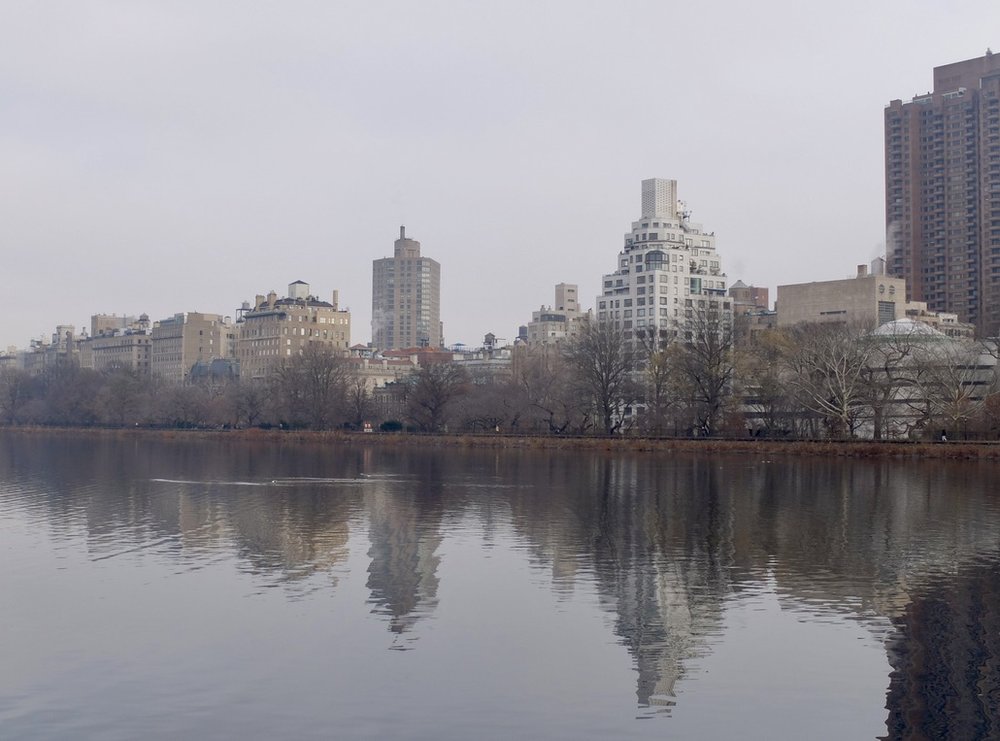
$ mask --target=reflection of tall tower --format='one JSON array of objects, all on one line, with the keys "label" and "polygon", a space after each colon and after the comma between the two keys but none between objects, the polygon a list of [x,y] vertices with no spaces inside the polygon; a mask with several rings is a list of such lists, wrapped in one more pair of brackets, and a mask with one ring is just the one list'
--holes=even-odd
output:
[{"label": "reflection of tall tower", "polygon": [[[719,628],[722,598],[727,586],[718,569],[720,553],[679,554],[678,561],[665,560],[661,539],[670,523],[650,498],[640,503],[636,501],[642,491],[647,497],[660,487],[649,476],[653,470],[630,461],[608,461],[603,476],[603,501],[598,518],[600,533],[596,548],[596,570],[602,601],[617,613],[616,632],[637,663],[637,699],[640,706],[672,706],[675,684],[683,676],[691,660],[705,654],[707,636]],[[698,484],[698,501],[710,501],[718,498],[718,478],[710,469]],[[722,520],[710,517],[704,545],[719,549],[726,540],[716,528]],[[694,470],[681,469],[680,478],[700,474],[696,465]],[[687,522],[686,513],[678,513],[677,523]]]},{"label": "reflection of tall tower", "polygon": [[1000,578],[993,563],[981,562],[924,589],[906,609],[902,617],[895,622],[902,636],[888,645],[888,657],[893,668],[886,702],[888,739],[995,739],[1000,731]]},{"label": "reflection of tall tower", "polygon": [[615,590],[614,607],[617,614],[616,632],[634,658],[638,675],[637,680],[637,699],[640,706],[672,705],[673,686],[683,671],[679,661],[666,660],[665,650],[668,645],[670,629],[661,614],[657,591],[657,581],[650,569],[640,567],[637,558],[633,557],[624,562],[606,586]]},{"label": "reflection of tall tower", "polygon": [[[439,510],[422,499],[414,499],[413,491],[405,492],[383,482],[371,486],[366,496],[370,522],[369,578],[367,583],[376,612],[389,616],[391,632],[406,633],[421,617],[436,609],[438,584],[437,569],[441,559],[436,552],[441,543]],[[428,492],[421,486],[420,496],[425,496]]]}]

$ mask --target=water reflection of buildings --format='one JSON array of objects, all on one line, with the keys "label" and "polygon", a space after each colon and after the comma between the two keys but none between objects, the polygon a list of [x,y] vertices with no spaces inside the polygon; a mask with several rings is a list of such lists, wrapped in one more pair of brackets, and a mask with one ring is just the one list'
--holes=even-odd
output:
[{"label": "water reflection of buildings", "polygon": [[[876,640],[885,638],[886,618],[902,630],[937,577],[983,555],[995,561],[1000,550],[1000,524],[988,473],[973,463],[908,466],[890,462],[849,462],[821,459],[762,464],[744,458],[720,459],[680,457],[666,463],[645,458],[594,459],[586,466],[569,456],[539,464],[530,476],[541,477],[546,497],[512,495],[513,521],[532,544],[534,553],[552,558],[554,579],[592,573],[604,606],[615,614],[615,632],[635,660],[639,705],[670,705],[678,682],[708,650],[721,625],[725,601],[772,579],[783,607],[804,613],[834,612],[869,625]],[[946,630],[958,641],[972,641],[976,630],[955,619]],[[931,682],[921,690],[933,695],[933,672],[919,671],[907,680]],[[899,638],[888,646],[898,684]],[[998,655],[992,648],[976,652],[981,658]],[[890,703],[901,694],[893,688]],[[902,646],[915,645],[904,636]]]},{"label": "water reflection of buildings", "polygon": [[287,485],[280,488],[258,487],[263,491],[240,491],[240,505],[230,509],[227,520],[234,541],[244,562],[255,572],[288,584],[321,574],[335,583],[335,566],[347,560],[350,510],[341,502],[331,501],[328,493],[313,483]]},{"label": "water reflection of buildings", "polygon": [[440,530],[442,514],[442,480],[434,459],[419,474],[419,485],[412,482],[401,483],[392,479],[377,479],[365,491],[365,507],[369,519],[370,561],[367,585],[375,612],[388,616],[390,631],[399,634],[406,632],[422,617],[433,611],[437,605],[439,555],[437,551],[442,541]]},{"label": "water reflection of buildings", "polygon": [[[439,460],[392,453],[375,462],[371,450],[346,448],[331,457],[326,449],[295,446],[204,444],[199,441],[173,442],[134,439],[93,441],[73,436],[56,436],[45,441],[14,435],[0,437],[0,472],[25,479],[25,485],[39,490],[46,523],[55,528],[82,517],[94,559],[109,558],[126,551],[140,558],[150,553],[192,563],[220,551],[234,554],[242,568],[266,584],[277,583],[292,589],[320,587],[306,584],[315,575],[328,587],[336,584],[336,569],[348,559],[352,519],[360,523],[367,514],[371,547],[368,585],[375,611],[388,616],[391,631],[402,634],[436,607],[443,486]],[[402,485],[397,478],[367,474],[380,466],[413,470]]]},{"label": "water reflection of buildings", "polygon": [[[292,586],[316,574],[328,589],[335,569],[347,558],[350,532],[368,522],[368,601],[394,634],[404,634],[438,607],[440,547],[455,514],[474,515],[487,540],[501,538],[509,522],[535,562],[551,569],[552,588],[565,593],[582,580],[592,583],[636,669],[636,699],[641,706],[670,706],[681,684],[721,631],[727,601],[771,583],[786,610],[834,612],[869,623],[880,640],[887,622],[895,628],[885,641],[892,672],[887,700],[889,738],[997,737],[1000,640],[1000,578],[994,573],[1000,547],[1000,509],[991,484],[994,469],[972,462],[929,465],[811,459],[765,462],[746,458],[586,457],[568,454],[416,452],[393,450],[293,450],[270,447],[138,444],[133,440],[106,444],[58,439],[59,466],[48,465],[54,454],[36,442],[0,436],[0,471],[37,490],[38,520],[55,529],[82,517],[95,556],[125,533],[136,542],[159,543],[160,552],[181,559],[210,551],[233,551],[251,573]],[[339,487],[337,496],[319,487],[239,488],[171,485],[169,497],[148,482],[163,475],[202,481],[266,481],[279,476],[365,478],[355,486]],[[504,484],[472,497],[456,482],[488,479]],[[360,473],[406,472],[407,480]]]},{"label": "water reflection of buildings", "polygon": [[933,578],[894,621],[899,632],[886,645],[892,671],[886,705],[888,712],[886,739],[995,739],[1000,737],[1000,579],[995,562],[981,561],[967,564],[955,574]]},{"label": "water reflection of buildings", "polygon": [[[44,477],[39,486],[47,500],[40,505],[49,510],[48,522],[54,527],[62,527],[74,518],[83,518],[92,557],[96,560],[128,553],[140,558],[148,553],[194,563],[209,553],[232,552],[250,573],[290,586],[314,575],[327,575],[348,556],[349,522],[355,508],[350,499],[329,497],[316,485],[305,481],[295,486],[301,460],[267,446],[212,446],[135,440],[95,442],[71,436],[57,436],[41,445],[38,440],[13,437],[0,440],[0,471],[25,470],[31,478]],[[293,477],[280,486],[270,485],[275,476]],[[318,470],[310,463],[313,476]],[[55,455],[59,465],[50,463]]]},{"label": "water reflection of buildings", "polygon": [[[675,525],[670,498],[655,496],[666,486],[677,482],[647,481],[640,467],[605,460],[601,478],[604,484],[598,516],[602,533],[595,543],[596,574],[604,603],[617,614],[616,631],[633,656],[637,670],[637,698],[640,706],[672,706],[675,688],[691,661],[706,652],[706,639],[719,627],[722,612],[721,601],[727,590],[713,558],[672,558],[664,549],[671,541],[670,525]],[[715,480],[707,480],[706,501],[713,500]],[[703,550],[703,544],[698,542],[694,550]]]},{"label": "water reflection of buildings", "polygon": [[659,471],[651,481],[650,470],[631,461],[596,458],[581,466],[577,458],[553,459],[514,475],[523,476],[527,485],[511,494],[512,517],[537,554],[548,554],[552,560],[554,585],[564,589],[566,579],[593,577],[602,606],[615,616],[615,632],[634,660],[637,673],[636,698],[640,706],[672,706],[677,682],[684,676],[689,662],[707,652],[707,639],[720,628],[727,575],[715,559],[692,556],[705,550],[705,542],[693,541],[689,557],[675,559],[663,549],[676,537],[686,540],[685,519],[690,513],[681,511],[674,493],[686,471]]}]

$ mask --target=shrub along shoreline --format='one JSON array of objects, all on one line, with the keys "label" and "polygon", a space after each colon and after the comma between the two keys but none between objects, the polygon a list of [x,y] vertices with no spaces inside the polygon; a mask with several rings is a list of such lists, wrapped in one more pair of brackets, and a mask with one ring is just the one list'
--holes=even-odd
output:
[{"label": "shrub along shoreline", "polygon": [[938,443],[891,441],[730,439],[538,436],[486,434],[361,433],[357,432],[265,429],[221,430],[191,430],[179,429],[26,427],[0,427],[0,433],[21,436],[45,435],[101,437],[113,439],[221,440],[282,444],[395,446],[435,448],[462,448],[593,452],[625,454],[650,454],[674,452],[697,454],[728,454],[865,458],[971,460],[1000,461],[1000,442],[946,442]]}]

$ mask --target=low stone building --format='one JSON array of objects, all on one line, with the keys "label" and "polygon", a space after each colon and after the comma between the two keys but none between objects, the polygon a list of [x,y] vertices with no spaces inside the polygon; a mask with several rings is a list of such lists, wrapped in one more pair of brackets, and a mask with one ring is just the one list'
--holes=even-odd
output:
[{"label": "low stone building", "polygon": [[959,324],[957,315],[927,311],[927,303],[906,301],[906,280],[875,272],[869,273],[868,266],[858,265],[856,278],[785,285],[778,285],[776,307],[778,327],[786,327],[806,322],[859,324],[877,326],[907,317],[938,328],[947,327],[949,336],[972,336],[972,326]]}]

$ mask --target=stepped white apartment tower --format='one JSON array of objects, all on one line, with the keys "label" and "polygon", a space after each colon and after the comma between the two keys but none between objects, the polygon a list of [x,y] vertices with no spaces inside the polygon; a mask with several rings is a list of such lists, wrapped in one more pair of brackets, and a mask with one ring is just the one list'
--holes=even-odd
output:
[{"label": "stepped white apartment tower", "polygon": [[626,337],[635,339],[644,338],[661,343],[676,335],[680,340],[691,339],[693,318],[717,310],[722,317],[732,319],[732,301],[727,295],[727,279],[715,247],[715,235],[704,231],[701,225],[690,221],[685,205],[677,199],[677,181],[664,179],[642,180],[642,217],[632,224],[614,272],[603,276],[603,293],[596,298],[597,321],[607,321],[622,329]]}]

